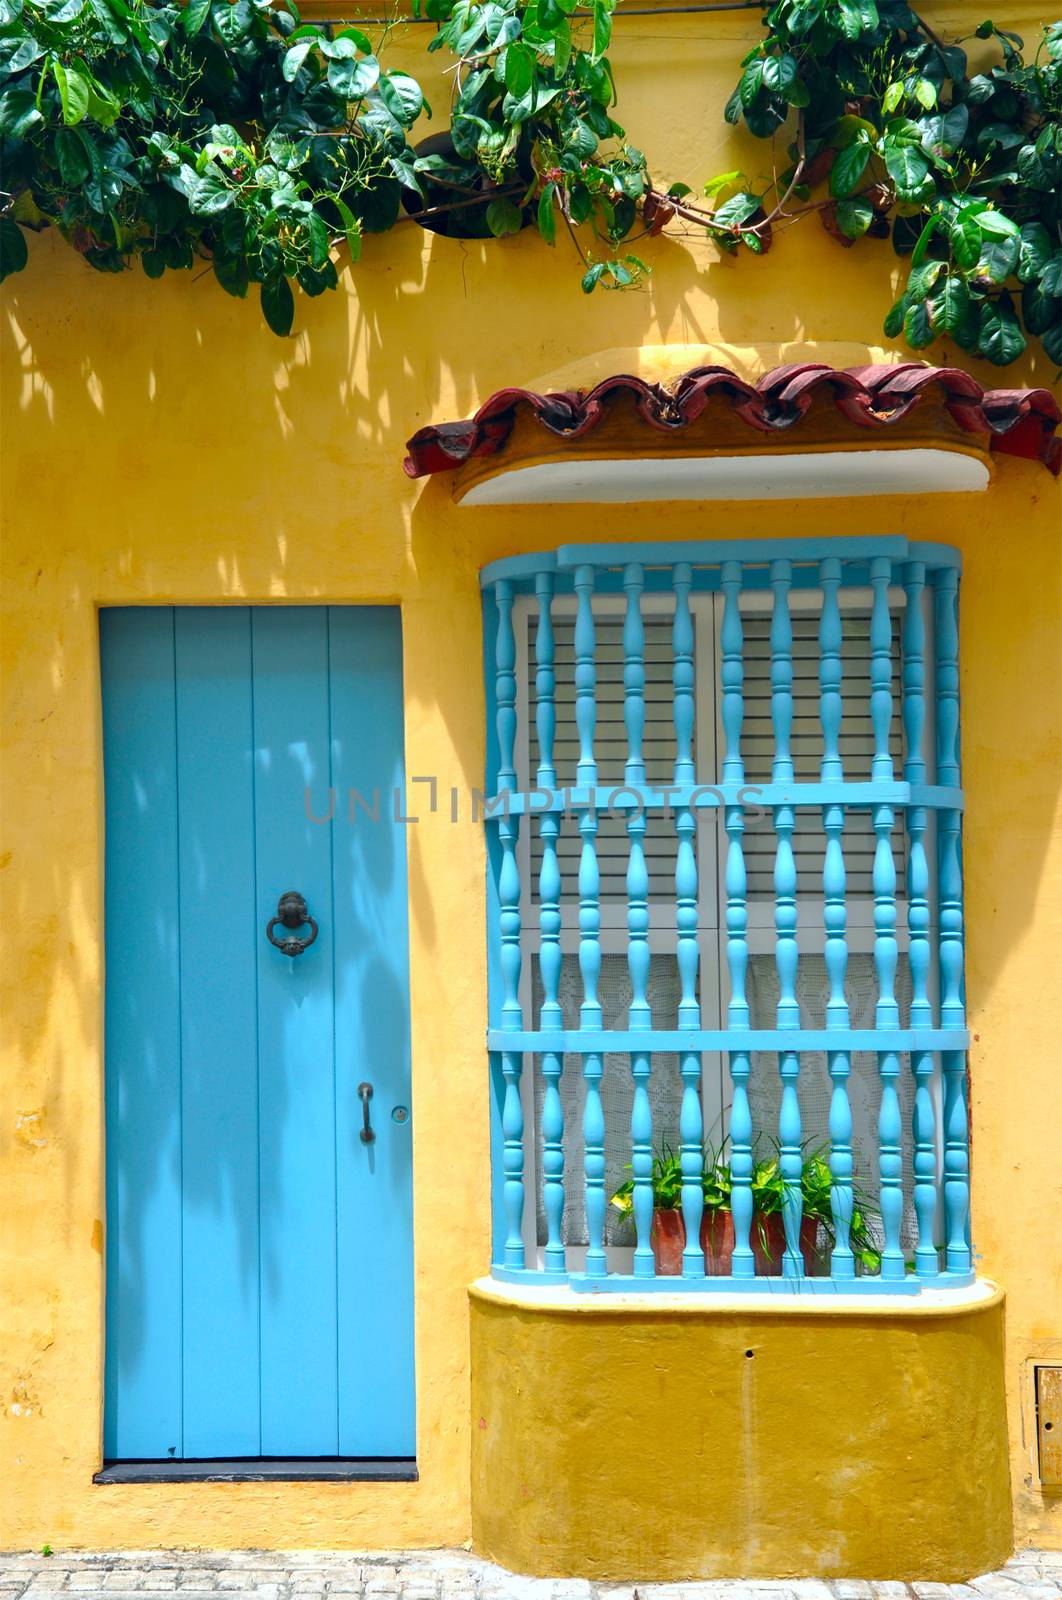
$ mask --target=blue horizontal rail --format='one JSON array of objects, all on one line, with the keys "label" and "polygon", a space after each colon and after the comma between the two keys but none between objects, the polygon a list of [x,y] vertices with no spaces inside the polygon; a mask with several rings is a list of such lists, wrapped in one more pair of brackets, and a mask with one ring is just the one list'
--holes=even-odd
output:
[{"label": "blue horizontal rail", "polygon": [[610,1030],[590,1029],[538,1031],[492,1028],[486,1033],[489,1050],[531,1053],[557,1052],[567,1054],[626,1053],[639,1050],[660,1054],[684,1051],[754,1051],[758,1052],[885,1051],[960,1051],[968,1048],[970,1036],[966,1028],[794,1029],[683,1029]]},{"label": "blue horizontal rail", "polygon": [[647,1277],[615,1272],[604,1278],[583,1273],[509,1268],[494,1263],[490,1274],[496,1281],[514,1285],[569,1286],[576,1294],[693,1294],[713,1296],[740,1294],[785,1298],[809,1295],[817,1299],[841,1295],[874,1298],[885,1296],[918,1297],[926,1288],[956,1290],[972,1287],[977,1280],[974,1272],[940,1272],[929,1281],[912,1272],[895,1281],[871,1275],[844,1280],[828,1277],[803,1277],[796,1280],[774,1276],[758,1276],[740,1280],[730,1276],[676,1277]]},{"label": "blue horizontal rail", "polygon": [[[727,541],[702,540],[690,541],[614,543],[564,546],[559,549],[501,558],[481,568],[481,588],[490,589],[499,579],[519,583],[542,573],[570,573],[583,564],[598,570],[642,564],[648,568],[673,567],[677,562],[716,571],[726,562],[737,561],[745,568],[763,566],[780,557],[810,568],[830,558],[843,558],[846,563],[867,563],[876,558],[886,558],[898,568],[910,561],[922,561],[928,568],[962,570],[961,551],[943,544],[909,540],[902,536],[859,536],[843,539],[749,540]],[[759,586],[746,580],[746,587]]]},{"label": "blue horizontal rail", "polygon": [[739,807],[747,811],[766,810],[779,806],[818,808],[828,805],[844,805],[847,809],[869,810],[879,806],[902,808],[917,806],[933,810],[963,810],[963,791],[957,787],[889,781],[871,781],[863,783],[788,783],[696,785],[681,784],[659,788],[643,785],[535,787],[526,791],[500,790],[482,801],[483,821],[490,822],[506,817],[554,813],[658,811],[666,815],[686,809],[711,809]]}]

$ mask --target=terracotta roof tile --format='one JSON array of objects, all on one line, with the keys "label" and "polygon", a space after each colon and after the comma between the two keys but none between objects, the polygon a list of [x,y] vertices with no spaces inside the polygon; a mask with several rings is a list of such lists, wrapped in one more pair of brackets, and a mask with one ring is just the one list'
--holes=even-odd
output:
[{"label": "terracotta roof tile", "polygon": [[453,469],[471,458],[489,456],[505,448],[519,409],[527,408],[548,432],[562,439],[581,439],[594,430],[618,395],[629,394],[644,425],[661,432],[681,431],[699,418],[710,402],[721,398],[749,428],[774,435],[798,425],[819,395],[828,394],[840,415],[856,426],[871,429],[893,425],[908,416],[931,390],[961,430],[989,434],[992,449],[1041,461],[1057,476],[1062,468],[1062,441],[1055,435],[1060,419],[1059,405],[1047,389],[987,389],[962,369],[915,363],[837,369],[824,364],[805,363],[777,367],[753,385],[721,365],[694,368],[666,387],[624,373],[605,379],[590,390],[542,394],[519,388],[502,389],[489,398],[471,419],[423,427],[410,438],[404,469],[413,478]]}]

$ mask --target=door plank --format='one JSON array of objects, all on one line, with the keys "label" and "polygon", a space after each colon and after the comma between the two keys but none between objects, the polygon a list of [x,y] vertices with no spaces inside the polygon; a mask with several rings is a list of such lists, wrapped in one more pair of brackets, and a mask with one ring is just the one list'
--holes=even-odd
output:
[{"label": "door plank", "polygon": [[179,789],[184,1245],[184,1454],[192,1458],[260,1454],[259,1365],[258,1108],[255,903],[251,667],[251,612],[246,608],[178,608],[175,623]]},{"label": "door plank", "polygon": [[261,931],[257,943],[259,1048],[262,1452],[267,1455],[333,1455],[338,1454],[335,1190],[335,1102],[332,989],[333,933],[331,829],[308,818],[304,791],[311,789],[316,815],[329,784],[328,614],[325,608],[257,608],[252,615],[254,711],[257,926],[262,931],[285,890],[301,891],[320,928],[315,944],[301,956],[289,959],[267,943]]},{"label": "door plank", "polygon": [[[396,1122],[390,1114],[395,1107],[410,1109],[410,1077],[406,825],[395,822],[395,790],[405,799],[401,614],[397,607],[333,607],[330,612],[332,771],[336,794],[334,841],[337,1204],[339,1365],[339,1450],[348,1456],[414,1455],[413,1307],[411,1118]],[[356,1088],[362,1080],[372,1084],[371,1119],[376,1138],[370,1145],[361,1141],[362,1111]],[[358,809],[352,823],[346,797],[353,787],[373,806],[374,790],[381,791],[378,823]]]},{"label": "door plank", "polygon": [[106,1457],[179,1457],[183,1451],[181,1407],[182,1332],[179,941],[174,650],[174,614],[171,607],[101,610],[100,632],[105,778],[105,896],[107,939],[105,1020],[107,1179],[107,1303],[104,1449]]}]

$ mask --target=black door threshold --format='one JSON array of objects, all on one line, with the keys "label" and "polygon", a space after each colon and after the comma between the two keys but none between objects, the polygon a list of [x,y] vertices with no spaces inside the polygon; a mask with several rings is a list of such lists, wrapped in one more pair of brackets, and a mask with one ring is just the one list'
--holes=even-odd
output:
[{"label": "black door threshold", "polygon": [[109,1484],[193,1482],[339,1481],[413,1482],[419,1480],[415,1458],[301,1458],[266,1458],[134,1460],[107,1462],[92,1480],[98,1484]]}]

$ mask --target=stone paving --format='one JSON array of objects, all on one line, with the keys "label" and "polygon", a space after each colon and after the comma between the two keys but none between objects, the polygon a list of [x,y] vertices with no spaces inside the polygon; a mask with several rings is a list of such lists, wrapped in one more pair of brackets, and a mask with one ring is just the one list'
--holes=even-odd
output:
[{"label": "stone paving", "polygon": [[542,1580],[516,1576],[462,1551],[365,1554],[329,1552],[283,1553],[252,1551],[226,1553],[155,1551],[0,1555],[0,1600],[54,1600],[58,1594],[105,1600],[144,1600],[176,1596],[185,1600],[345,1600],[1062,1600],[1062,1553],[1028,1551],[1016,1556],[1000,1571],[959,1584],[920,1582],[793,1579],[624,1585],[592,1583],[584,1579]]}]

